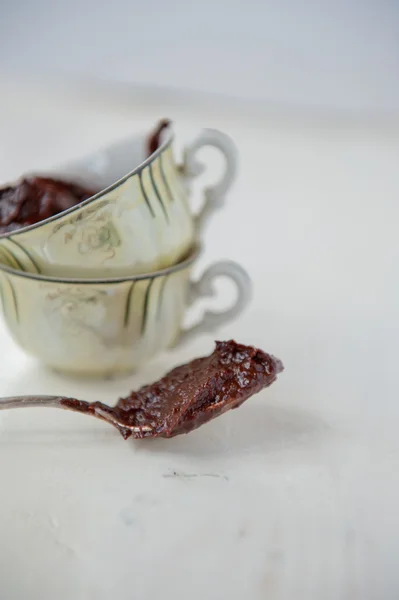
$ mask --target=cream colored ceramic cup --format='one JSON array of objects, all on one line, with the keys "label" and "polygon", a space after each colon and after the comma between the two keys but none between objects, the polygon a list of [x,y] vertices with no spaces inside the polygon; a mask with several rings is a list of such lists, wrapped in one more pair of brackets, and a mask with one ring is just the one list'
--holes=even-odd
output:
[{"label": "cream colored ceramic cup", "polygon": [[[77,182],[102,191],[75,207],[39,223],[0,237],[0,263],[27,272],[59,277],[94,278],[120,277],[151,272],[171,266],[186,256],[210,214],[222,205],[236,172],[236,153],[234,145],[228,136],[215,130],[205,130],[185,149],[183,163],[179,166],[175,161],[173,151],[174,135],[167,129],[165,139],[153,154],[145,160],[147,135],[133,137],[102,150],[82,160],[61,167],[45,174]],[[193,177],[204,169],[196,160],[197,151],[204,146],[216,146],[225,156],[225,170],[219,182],[204,191],[204,202],[200,214],[194,215],[189,205],[189,185]]]},{"label": "cream colored ceramic cup", "polygon": [[[15,341],[26,351],[54,369],[76,375],[104,377],[131,371],[163,349],[181,343],[202,332],[212,332],[221,325],[236,317],[247,305],[251,296],[251,282],[246,272],[238,264],[228,261],[217,262],[207,269],[198,281],[191,281],[192,266],[199,253],[197,248],[187,260],[171,268],[148,275],[109,280],[65,280],[29,274],[4,267],[0,267],[0,288],[4,318]],[[238,294],[233,306],[222,312],[207,311],[199,323],[188,329],[184,329],[183,322],[186,311],[198,298],[214,296],[213,281],[219,277],[227,277],[235,283]]]}]

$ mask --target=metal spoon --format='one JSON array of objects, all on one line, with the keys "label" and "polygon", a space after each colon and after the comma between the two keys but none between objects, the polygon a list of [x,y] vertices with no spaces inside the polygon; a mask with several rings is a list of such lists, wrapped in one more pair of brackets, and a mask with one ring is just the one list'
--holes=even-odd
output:
[{"label": "metal spoon", "polygon": [[153,428],[147,425],[139,426],[133,426],[119,421],[112,412],[111,406],[108,413],[106,405],[97,406],[97,404],[60,396],[16,396],[14,397],[6,397],[0,399],[0,410],[16,408],[46,407],[63,409],[86,414],[107,422],[115,427],[121,433],[123,437],[128,437],[132,434],[136,437],[147,437],[153,432]]}]

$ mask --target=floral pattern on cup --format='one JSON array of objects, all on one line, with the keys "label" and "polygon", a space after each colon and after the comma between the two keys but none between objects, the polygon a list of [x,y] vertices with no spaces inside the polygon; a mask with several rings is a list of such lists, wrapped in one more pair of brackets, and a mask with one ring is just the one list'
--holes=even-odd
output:
[{"label": "floral pattern on cup", "polygon": [[[197,248],[187,260],[171,268],[160,271],[150,276],[133,276],[129,278],[110,280],[64,280],[25,273],[0,266],[0,289],[2,297],[2,306],[6,322],[17,343],[26,351],[53,368],[79,375],[106,376],[133,370],[164,349],[187,341],[201,333],[209,333],[236,317],[247,305],[251,296],[251,285],[248,275],[240,266],[229,261],[222,261],[209,267],[198,281],[192,281],[191,275],[193,264],[198,254]],[[219,277],[227,277],[235,283],[238,293],[233,305],[222,312],[206,311],[201,321],[188,330],[183,326],[186,312],[197,298],[214,296],[213,281]]]},{"label": "floral pattern on cup", "polygon": [[[173,152],[173,135],[138,167],[88,200],[40,223],[0,236],[0,261],[7,266],[28,272],[61,277],[105,277],[147,273],[171,266],[184,258],[202,231],[204,224],[212,213],[223,205],[226,193],[233,181],[236,169],[236,155],[234,145],[226,135],[212,130],[205,131],[185,149],[182,165],[177,164]],[[193,214],[189,205],[189,189],[193,178],[201,169],[196,158],[197,150],[208,145],[217,147],[226,157],[226,167],[224,175],[218,183],[204,190],[204,203],[199,213]],[[80,171],[88,176],[93,164],[98,166],[99,162],[90,157],[75,165],[74,169],[65,168],[63,177],[68,178]],[[62,177],[62,168],[44,175]],[[107,149],[101,151],[103,165],[107,160]],[[143,138],[136,138],[135,144],[141,146]],[[128,144],[124,149],[127,156],[131,155]]]}]

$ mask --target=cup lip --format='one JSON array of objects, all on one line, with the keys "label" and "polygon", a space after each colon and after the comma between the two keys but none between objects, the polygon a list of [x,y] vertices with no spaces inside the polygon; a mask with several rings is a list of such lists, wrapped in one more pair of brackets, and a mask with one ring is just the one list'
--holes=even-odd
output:
[{"label": "cup lip", "polygon": [[132,177],[138,174],[158,156],[171,145],[174,140],[175,135],[171,125],[169,127],[165,132],[165,138],[158,148],[134,169],[110,185],[83,201],[57,214],[33,224],[21,228],[14,231],[6,232],[0,234],[0,239],[15,237],[26,232],[31,231],[49,223],[53,222],[86,206],[117,188],[118,187]]},{"label": "cup lip", "polygon": [[127,282],[147,280],[151,280],[183,270],[191,265],[197,259],[201,252],[202,248],[199,242],[195,242],[187,256],[179,262],[169,267],[152,272],[134,275],[126,276],[102,278],[65,278],[21,271],[0,264],[0,270],[14,277],[19,277],[31,280],[42,282],[62,284],[87,285],[113,284]]}]

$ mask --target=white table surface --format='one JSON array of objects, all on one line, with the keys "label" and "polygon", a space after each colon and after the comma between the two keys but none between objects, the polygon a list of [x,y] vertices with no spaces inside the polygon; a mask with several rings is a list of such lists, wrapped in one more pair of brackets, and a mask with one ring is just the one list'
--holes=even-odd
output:
[{"label": "white table surface", "polygon": [[[221,257],[241,261],[254,279],[255,295],[251,309],[216,335],[258,345],[280,357],[287,367],[277,383],[237,410],[187,436],[152,442],[125,442],[108,425],[68,412],[33,409],[0,414],[0,598],[6,600],[126,600],[171,599],[396,600],[399,596],[398,556],[399,546],[399,453],[398,316],[399,124],[315,121],[239,112],[230,107],[167,105],[167,114],[177,119],[179,140],[188,139],[201,126],[217,127],[230,133],[240,147],[241,173],[224,209],[211,223],[206,236],[206,250],[196,270]],[[2,87],[0,102],[0,180],[4,182],[31,168],[50,165],[147,126],[166,112],[161,98],[145,104],[138,98],[123,99],[94,97],[90,92],[27,87],[12,81]],[[212,336],[203,336],[184,350],[164,354],[129,379],[98,383],[65,379],[48,371],[18,350],[1,324],[0,396],[39,392],[72,395],[89,400],[113,400],[186,359],[212,351]],[[220,287],[222,297],[231,290]]]}]

